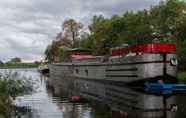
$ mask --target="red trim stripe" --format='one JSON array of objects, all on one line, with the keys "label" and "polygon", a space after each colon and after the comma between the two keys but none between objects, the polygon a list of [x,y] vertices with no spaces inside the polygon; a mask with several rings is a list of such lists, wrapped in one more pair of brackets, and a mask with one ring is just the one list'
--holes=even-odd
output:
[{"label": "red trim stripe", "polygon": [[125,48],[113,49],[112,52],[112,56],[126,55],[127,54],[130,52],[139,54],[140,53],[172,53],[176,51],[176,46],[173,44],[167,44],[159,43],[157,44],[145,44],[135,45]]}]

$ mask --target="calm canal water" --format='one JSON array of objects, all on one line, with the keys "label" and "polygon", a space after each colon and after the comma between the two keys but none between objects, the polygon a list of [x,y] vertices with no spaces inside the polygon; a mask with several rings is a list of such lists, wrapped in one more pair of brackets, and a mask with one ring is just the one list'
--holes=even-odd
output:
[{"label": "calm canal water", "polygon": [[[37,69],[15,69],[11,70],[0,70],[1,73],[5,73],[8,71],[18,72],[20,75],[25,76],[32,81],[32,83],[34,87],[34,91],[32,94],[23,96],[17,97],[16,102],[17,107],[21,108],[22,109],[18,110],[18,114],[17,118],[119,118],[121,117],[117,115],[117,112],[115,116],[111,115],[113,112],[109,107],[102,104],[90,101],[89,102],[79,103],[73,103],[68,100],[65,96],[56,96],[51,90],[47,88],[47,86],[46,82],[48,78],[44,76],[37,72]],[[177,97],[178,109],[177,116],[175,117],[180,118],[186,118],[186,95],[182,95]]]},{"label": "calm canal water", "polygon": [[16,104],[20,109],[18,113],[17,118],[108,118],[110,117],[109,112],[110,112],[108,107],[102,105],[98,106],[96,104],[97,109],[94,108],[94,104],[87,103],[72,103],[68,101],[68,99],[62,96],[55,96],[50,89],[47,89],[47,87],[46,82],[48,78],[46,76],[42,76],[41,74],[37,72],[37,69],[20,69],[6,70],[2,69],[4,70],[0,70],[1,73],[6,73],[10,71],[19,73],[20,76],[24,76],[24,79],[31,79],[32,83],[34,87],[34,91],[32,94],[28,95],[21,96],[16,98]]}]

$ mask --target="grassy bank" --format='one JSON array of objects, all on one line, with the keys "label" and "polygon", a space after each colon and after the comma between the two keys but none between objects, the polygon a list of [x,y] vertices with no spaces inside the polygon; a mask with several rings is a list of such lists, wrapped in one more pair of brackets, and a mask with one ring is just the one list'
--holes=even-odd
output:
[{"label": "grassy bank", "polygon": [[179,81],[186,81],[186,72],[178,72],[177,77]]},{"label": "grassy bank", "polygon": [[38,66],[38,64],[32,63],[21,63],[17,64],[2,64],[0,65],[0,69],[4,69],[15,68],[37,68]]}]

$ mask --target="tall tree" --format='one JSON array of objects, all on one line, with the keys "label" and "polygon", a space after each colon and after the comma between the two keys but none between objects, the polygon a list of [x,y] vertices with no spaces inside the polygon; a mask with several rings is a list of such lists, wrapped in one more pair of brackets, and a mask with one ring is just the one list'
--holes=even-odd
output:
[{"label": "tall tree", "polygon": [[180,0],[166,0],[168,1],[164,1],[160,2],[160,4],[151,8],[150,12],[151,20],[151,24],[153,27],[154,32],[155,32],[161,35],[162,37],[161,41],[167,42],[172,42],[172,39],[175,39],[175,34],[177,31],[177,25],[179,24],[179,20],[183,15],[183,11],[185,11],[186,6],[185,2],[184,2]]},{"label": "tall tree", "polygon": [[50,64],[53,60],[53,56],[51,48],[51,44],[50,46],[49,44],[45,50],[44,55],[45,53],[45,60],[49,62]]},{"label": "tall tree", "polygon": [[74,20],[75,19],[67,19],[69,20],[65,20],[62,26],[62,31],[64,35],[68,40],[72,40],[73,42],[73,47],[77,47],[78,44],[77,44],[79,36],[80,36],[80,32],[83,27],[83,24]]}]

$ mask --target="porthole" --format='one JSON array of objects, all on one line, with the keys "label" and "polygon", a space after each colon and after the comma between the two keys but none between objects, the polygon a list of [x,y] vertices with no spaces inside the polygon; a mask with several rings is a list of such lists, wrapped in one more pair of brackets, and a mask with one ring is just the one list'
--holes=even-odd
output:
[{"label": "porthole", "polygon": [[177,66],[178,64],[178,62],[176,58],[172,58],[171,60],[170,58],[170,64],[173,66]]}]

